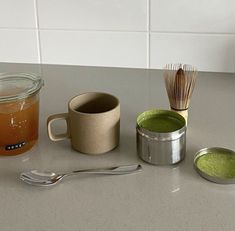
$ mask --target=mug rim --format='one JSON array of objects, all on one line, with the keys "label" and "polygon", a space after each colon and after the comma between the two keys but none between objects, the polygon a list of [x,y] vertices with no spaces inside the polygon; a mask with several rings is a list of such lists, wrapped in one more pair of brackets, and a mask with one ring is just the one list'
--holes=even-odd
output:
[{"label": "mug rim", "polygon": [[[77,95],[73,97],[69,100],[68,105],[69,110],[73,111],[74,113],[88,115],[97,115],[109,113],[113,111],[119,107],[120,106],[120,102],[118,98],[115,96],[109,93],[103,92],[96,92],[88,91],[90,92],[85,92]],[[106,111],[93,113],[90,113],[77,111],[73,108],[71,106],[72,101],[79,97],[83,95],[87,95],[85,94],[97,94],[106,95],[111,97],[115,99],[116,101],[116,105],[111,109]]]}]

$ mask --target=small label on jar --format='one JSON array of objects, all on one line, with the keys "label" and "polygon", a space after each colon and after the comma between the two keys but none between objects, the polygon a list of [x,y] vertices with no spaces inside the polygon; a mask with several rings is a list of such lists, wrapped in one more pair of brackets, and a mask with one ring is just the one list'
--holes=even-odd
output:
[{"label": "small label on jar", "polygon": [[27,143],[24,141],[16,144],[10,144],[5,146],[5,150],[10,150],[8,151],[12,150],[17,149],[22,147]]}]

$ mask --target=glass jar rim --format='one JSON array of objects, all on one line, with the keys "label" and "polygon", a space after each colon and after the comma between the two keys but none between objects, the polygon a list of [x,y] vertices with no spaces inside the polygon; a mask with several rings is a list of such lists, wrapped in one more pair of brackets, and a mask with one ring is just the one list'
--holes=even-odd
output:
[{"label": "glass jar rim", "polygon": [[34,74],[35,73],[0,73],[0,103],[5,102],[18,100],[23,99],[29,97],[29,96],[37,93],[41,88],[44,84],[44,83],[43,79],[39,76]]}]

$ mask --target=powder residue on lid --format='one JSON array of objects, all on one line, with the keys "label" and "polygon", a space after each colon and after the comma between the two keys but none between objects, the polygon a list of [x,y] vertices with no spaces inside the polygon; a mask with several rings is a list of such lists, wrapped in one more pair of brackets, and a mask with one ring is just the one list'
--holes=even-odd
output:
[{"label": "powder residue on lid", "polygon": [[199,157],[196,163],[197,167],[203,172],[210,176],[222,178],[227,179],[235,178],[235,155],[234,155],[230,153],[216,152],[212,152],[203,155]]}]

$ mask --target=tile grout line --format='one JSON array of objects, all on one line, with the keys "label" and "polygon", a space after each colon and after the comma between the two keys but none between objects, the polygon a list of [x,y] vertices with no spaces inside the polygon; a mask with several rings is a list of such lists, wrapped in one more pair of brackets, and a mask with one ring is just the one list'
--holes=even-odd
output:
[{"label": "tile grout line", "polygon": [[[151,50],[150,45],[150,15],[151,17],[150,13],[151,5],[150,7],[151,1],[152,0],[147,0],[147,69],[150,69],[150,64],[151,66],[150,61],[151,63],[150,56],[150,51],[151,53],[150,48]],[[150,85],[151,87],[150,82],[150,73],[148,70],[147,74],[148,78],[148,87],[147,96],[147,100],[146,105],[148,109],[150,105]]]},{"label": "tile grout line", "polygon": [[147,42],[146,46],[147,46],[146,48],[147,50],[146,55],[147,55],[146,59],[147,57],[146,63],[147,61],[147,67],[149,70],[150,66],[150,0],[147,0],[147,39],[146,43]]},{"label": "tile grout line", "polygon": [[231,32],[232,33],[222,32],[199,32],[193,31],[195,32],[183,31],[167,31],[153,30],[155,31],[151,31],[150,33],[163,34],[176,34],[181,35],[179,34],[190,35],[206,35],[204,36],[210,35],[229,36],[231,36],[229,35],[234,36],[235,34],[235,33]]},{"label": "tile grout line", "polygon": [[[140,33],[159,34],[169,34],[176,35],[174,34],[181,35],[181,34],[188,35],[202,35],[206,36],[209,35],[228,36],[235,36],[235,32],[227,33],[229,32],[197,32],[177,31],[160,31],[154,30],[156,31],[151,31],[151,29],[147,30],[138,30],[140,31],[134,30],[110,30],[88,29],[77,29],[57,28],[37,28],[36,30],[43,31],[55,31],[74,32],[101,32],[120,33]],[[24,27],[4,27],[0,26],[0,30],[35,30],[35,29],[36,28]]]},{"label": "tile grout line", "polygon": [[77,32],[103,32],[120,33],[145,33],[148,31],[146,30],[120,30],[104,29],[74,29],[70,28],[72,29],[66,28],[40,28],[41,31],[60,31]]},{"label": "tile grout line", "polygon": [[34,0],[35,14],[36,23],[37,31],[37,46],[39,62],[41,65],[42,61],[41,48],[40,30],[39,27],[39,23],[38,8],[38,4],[37,0]]}]

